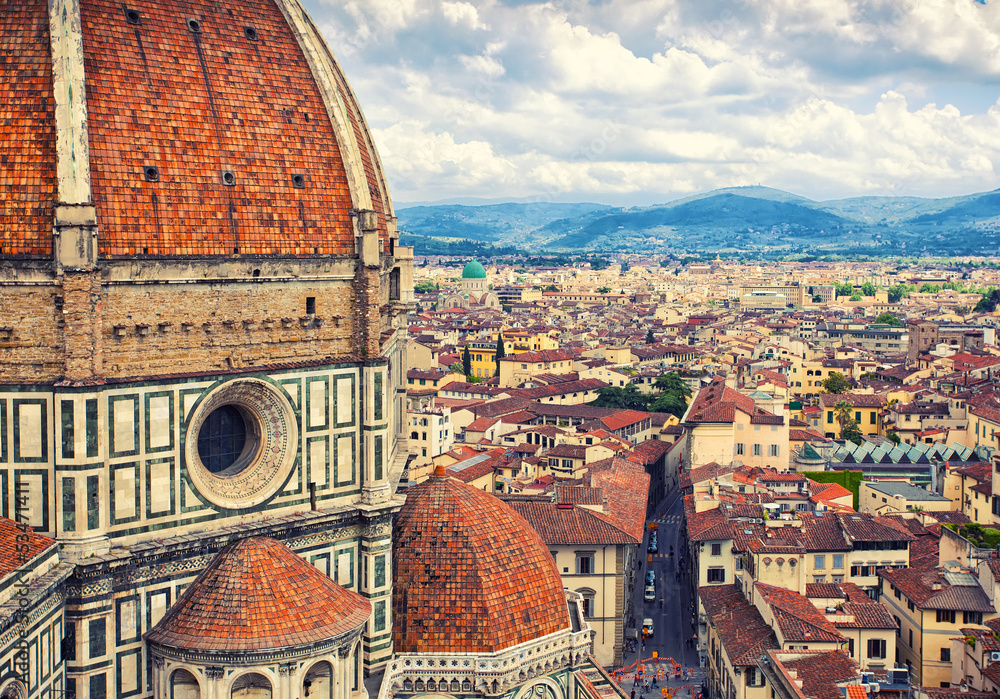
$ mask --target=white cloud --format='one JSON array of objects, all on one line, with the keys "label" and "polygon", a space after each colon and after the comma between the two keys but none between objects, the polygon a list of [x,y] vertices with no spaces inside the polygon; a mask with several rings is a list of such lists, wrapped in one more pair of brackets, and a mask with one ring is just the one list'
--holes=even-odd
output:
[{"label": "white cloud", "polygon": [[446,20],[454,26],[462,26],[468,29],[477,30],[489,30],[488,26],[480,21],[478,10],[471,4],[467,2],[442,2],[441,7],[442,12]]},{"label": "white cloud", "polygon": [[476,2],[421,0],[307,0],[360,98],[371,125],[397,201],[464,196],[495,197],[568,194],[591,200],[632,195],[641,202],[730,185],[765,183],[819,199],[879,192],[938,196],[1000,187],[1000,106],[993,104],[1000,82],[1000,11],[972,0],[618,0],[591,4],[577,0],[506,5],[499,0]]}]

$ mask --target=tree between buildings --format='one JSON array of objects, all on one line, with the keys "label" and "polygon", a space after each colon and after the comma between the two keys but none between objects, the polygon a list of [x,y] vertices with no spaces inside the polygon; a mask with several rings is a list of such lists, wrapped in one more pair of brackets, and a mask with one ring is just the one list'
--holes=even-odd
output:
[{"label": "tree between buildings", "polygon": [[[822,387],[826,393],[835,394],[840,394],[847,393],[852,387],[850,383],[847,379],[844,374],[837,372],[831,372],[830,376],[822,382]],[[841,402],[846,404],[845,400]]]},{"label": "tree between buildings", "polygon": [[857,445],[861,444],[863,437],[861,430],[857,422],[852,417],[842,426],[841,438],[852,442]]},{"label": "tree between buildings", "polygon": [[650,409],[655,412],[668,412],[678,417],[682,417],[687,407],[687,399],[692,395],[692,391],[685,381],[675,371],[656,378],[654,385],[659,392],[653,399],[650,405]]},{"label": "tree between buildings", "polygon": [[902,326],[903,324],[896,316],[891,313],[885,312],[877,317],[875,323],[878,324],[887,324],[893,326]]},{"label": "tree between buildings", "polygon": [[463,351],[462,358],[462,362],[463,372],[466,376],[468,381],[472,376],[471,359],[471,355],[468,346],[466,346]]},{"label": "tree between buildings", "polygon": [[634,384],[630,384],[624,387],[606,386],[597,390],[598,397],[588,404],[597,407],[602,407],[638,410],[642,411],[647,409],[649,402],[649,397],[640,393]]},{"label": "tree between buildings", "polygon": [[495,365],[496,363],[495,375],[499,377],[500,371],[500,360],[506,356],[504,342],[501,334],[498,334],[495,356]]}]

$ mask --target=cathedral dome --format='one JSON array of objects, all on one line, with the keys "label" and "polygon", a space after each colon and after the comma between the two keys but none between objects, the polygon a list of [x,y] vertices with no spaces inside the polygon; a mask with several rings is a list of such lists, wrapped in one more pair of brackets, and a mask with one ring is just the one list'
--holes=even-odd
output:
[{"label": "cathedral dome", "polygon": [[486,279],[486,273],[485,269],[481,263],[474,259],[473,259],[463,268],[462,279]]},{"label": "cathedral dome", "polygon": [[429,479],[408,491],[406,503],[396,519],[393,536],[395,579],[393,603],[395,652],[400,653],[424,653],[447,652],[480,653],[496,652],[570,627],[566,596],[555,563],[538,534],[520,515],[491,495],[447,477],[440,469]]},{"label": "cathedral dome", "polygon": [[360,630],[371,614],[372,605],[357,593],[344,589],[278,541],[267,538],[247,538],[230,545],[204,570],[153,629],[146,634],[146,640],[152,644],[170,649],[208,653],[264,652],[333,641]]},{"label": "cathedral dome", "polygon": [[393,213],[383,173],[362,112],[337,63],[314,26],[294,0],[144,1],[130,7],[108,0],[79,0],[79,13],[50,14],[45,0],[18,0],[0,13],[0,120],[0,160],[12,166],[0,168],[0,226],[0,257],[51,260],[54,246],[53,229],[84,220],[93,233],[96,259],[261,256],[296,257],[355,254],[355,214],[363,212],[368,230],[377,229],[385,246]]}]

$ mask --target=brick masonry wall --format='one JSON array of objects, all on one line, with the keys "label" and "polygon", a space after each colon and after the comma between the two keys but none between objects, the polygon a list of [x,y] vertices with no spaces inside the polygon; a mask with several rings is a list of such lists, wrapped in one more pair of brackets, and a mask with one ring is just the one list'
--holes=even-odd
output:
[{"label": "brick masonry wall", "polygon": [[[0,384],[68,380],[74,382],[198,372],[217,372],[291,362],[379,355],[379,334],[386,329],[380,306],[388,296],[388,275],[378,268],[360,268],[356,260],[339,260],[324,268],[312,262],[264,263],[261,276],[248,279],[218,265],[188,263],[182,268],[162,268],[148,262],[135,269],[107,267],[96,273],[70,272],[58,276],[36,275],[21,285],[13,278],[0,287]],[[313,314],[307,313],[307,297],[315,298]]]},{"label": "brick masonry wall", "polygon": [[91,271],[73,272],[68,271],[62,277],[63,302],[62,314],[65,360],[65,379],[72,381],[86,380],[102,374],[103,342],[101,325],[102,313],[102,292],[99,274]]},{"label": "brick masonry wall", "polygon": [[[313,281],[305,282],[124,286],[106,286],[103,330],[107,345],[104,374],[109,377],[213,371],[351,355],[352,349],[354,292],[350,281]],[[315,298],[315,314],[307,314],[307,297]]]},{"label": "brick masonry wall", "polygon": [[63,329],[61,312],[57,307],[57,298],[62,296],[60,288],[53,284],[16,286],[0,285],[0,336],[0,380],[4,383],[18,383],[49,380],[62,376],[65,365],[63,349]]}]

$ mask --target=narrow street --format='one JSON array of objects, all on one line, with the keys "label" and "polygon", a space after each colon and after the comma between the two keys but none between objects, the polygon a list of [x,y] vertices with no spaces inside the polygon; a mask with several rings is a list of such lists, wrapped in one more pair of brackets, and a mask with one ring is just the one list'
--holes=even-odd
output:
[{"label": "narrow street", "polygon": [[[674,490],[664,499],[650,521],[657,524],[657,552],[649,563],[648,547],[650,532],[647,525],[642,552],[643,565],[634,590],[633,608],[640,640],[643,618],[652,618],[654,633],[642,649],[641,641],[637,642],[636,652],[625,654],[625,668],[633,666],[637,659],[649,660],[655,653],[663,662],[660,667],[667,667],[666,659],[671,658],[683,668],[693,672],[688,680],[659,682],[659,688],[668,687],[674,693],[681,687],[692,686],[695,694],[705,673],[698,667],[698,653],[694,647],[684,642],[695,634],[692,613],[692,604],[686,578],[677,578],[677,554],[684,549],[680,537],[680,530],[683,517],[683,500],[678,490]],[[657,600],[646,603],[644,596],[646,574],[649,569],[655,572]],[[621,686],[627,693],[632,689],[633,681],[630,674],[621,680]]]}]

